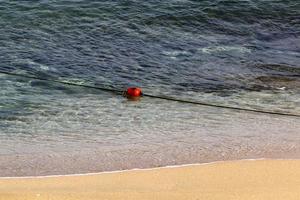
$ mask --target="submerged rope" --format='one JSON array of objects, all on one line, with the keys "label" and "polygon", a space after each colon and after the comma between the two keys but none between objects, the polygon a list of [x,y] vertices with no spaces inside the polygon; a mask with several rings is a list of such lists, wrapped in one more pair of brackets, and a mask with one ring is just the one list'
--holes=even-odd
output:
[{"label": "submerged rope", "polygon": [[[194,101],[179,99],[171,97],[166,96],[162,96],[147,94],[143,94],[144,98],[145,97],[160,99],[179,102],[182,103],[186,103],[203,106],[221,108],[226,109],[243,111],[250,112],[268,114],[277,115],[295,117],[300,117],[300,114],[289,113],[270,111],[262,110],[252,109],[222,105],[209,103]],[[73,86],[89,88],[94,89],[101,90],[118,94],[123,94],[123,91],[120,91],[120,90],[103,87],[74,83],[63,81],[51,79],[43,78],[38,77],[29,75],[19,74],[0,70],[0,74],[4,74],[12,76],[22,77],[23,78],[32,79],[50,82]]]}]

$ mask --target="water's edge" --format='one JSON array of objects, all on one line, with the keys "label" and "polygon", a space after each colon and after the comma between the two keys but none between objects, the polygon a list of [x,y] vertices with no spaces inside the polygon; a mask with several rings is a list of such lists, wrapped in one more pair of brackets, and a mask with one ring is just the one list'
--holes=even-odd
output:
[{"label": "water's edge", "polygon": [[158,167],[148,168],[136,168],[123,170],[109,171],[90,173],[69,174],[61,175],[55,175],[35,176],[31,176],[11,177],[0,177],[0,179],[32,179],[51,178],[64,177],[83,176],[98,175],[103,174],[120,173],[124,173],[134,171],[150,171],[160,169],[179,168],[183,167],[198,166],[210,165],[226,163],[239,162],[249,161],[274,160],[284,161],[287,160],[300,160],[300,158],[298,159],[279,159],[261,158],[258,158],[254,159],[247,159],[235,160],[217,161],[205,163],[194,163],[190,164],[174,165]]}]

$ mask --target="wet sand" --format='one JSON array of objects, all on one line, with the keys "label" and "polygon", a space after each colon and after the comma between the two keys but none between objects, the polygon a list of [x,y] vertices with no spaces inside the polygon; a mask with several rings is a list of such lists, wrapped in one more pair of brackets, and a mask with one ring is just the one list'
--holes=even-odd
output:
[{"label": "wet sand", "polygon": [[230,161],[199,165],[195,165],[144,170],[133,170],[118,172],[83,175],[52,177],[18,178],[0,179],[0,199],[6,200],[19,199],[74,199],[78,200],[85,199],[170,199],[203,199],[207,200],[212,199],[265,199],[283,199],[287,200],[294,199],[300,199],[300,160],[245,160],[243,161]]}]

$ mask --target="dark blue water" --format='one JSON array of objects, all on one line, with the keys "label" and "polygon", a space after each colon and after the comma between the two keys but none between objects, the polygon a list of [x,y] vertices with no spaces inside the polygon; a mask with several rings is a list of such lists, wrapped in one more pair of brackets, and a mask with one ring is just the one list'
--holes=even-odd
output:
[{"label": "dark blue water", "polygon": [[[170,0],[164,1],[93,1],[89,0],[57,1],[46,1],[0,1],[0,70],[14,73],[32,75],[43,78],[67,81],[122,90],[130,86],[141,86],[145,93],[171,96],[184,99],[235,106],[285,112],[300,113],[300,2],[279,0],[215,1]],[[144,154],[148,154],[149,159],[143,167],[153,166],[154,158],[158,160],[155,166],[159,165],[194,162],[223,159],[230,159],[231,151],[237,146],[241,149],[233,159],[274,155],[265,152],[298,152],[299,120],[267,117],[266,124],[261,125],[258,121],[265,116],[250,115],[251,124],[248,120],[248,115],[243,116],[223,110],[204,108],[144,98],[139,102],[129,102],[122,97],[104,92],[9,76],[0,74],[0,156],[0,173],[11,175],[65,173],[78,170],[60,170],[58,163],[57,172],[51,167],[44,171],[40,167],[34,172],[23,165],[35,166],[38,161],[28,157],[18,160],[18,156],[38,153],[42,158],[58,152],[54,160],[88,156],[95,151],[116,152],[116,156],[102,155],[102,159],[112,158],[105,168],[101,165],[78,168],[86,171],[136,167],[141,165],[132,161]],[[171,152],[181,148],[185,156],[179,153],[160,155],[159,146],[163,146]],[[18,171],[11,171],[7,159],[15,166],[20,166]],[[128,152],[131,162],[121,161],[125,156],[121,152]],[[268,144],[259,142],[267,138],[271,138]],[[248,138],[252,138],[253,145],[248,146]],[[76,156],[70,152],[84,152]],[[202,157],[197,157],[195,152],[201,152]],[[247,154],[249,148],[253,154]],[[29,160],[30,164],[22,164]],[[50,167],[56,164],[48,163]]]},{"label": "dark blue water", "polygon": [[299,78],[300,43],[299,39],[300,31],[300,4],[295,1],[280,1],[115,1],[13,1],[0,3],[1,13],[0,29],[1,49],[1,69],[31,74],[44,77],[74,79],[121,88],[130,85],[138,85],[148,89],[155,89],[172,93],[183,92],[215,92],[219,93],[234,92],[242,90],[258,90],[268,87],[254,79],[260,76],[286,76]]}]

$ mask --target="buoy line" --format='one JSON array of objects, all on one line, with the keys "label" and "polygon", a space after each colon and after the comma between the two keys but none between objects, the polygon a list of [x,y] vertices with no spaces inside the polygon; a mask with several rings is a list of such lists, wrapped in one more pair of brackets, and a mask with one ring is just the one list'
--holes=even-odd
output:
[{"label": "buoy line", "polygon": [[[288,113],[271,111],[263,110],[252,109],[237,107],[208,103],[203,102],[186,100],[174,98],[173,97],[163,96],[154,95],[141,93],[141,91],[140,90],[140,95],[146,97],[160,99],[179,102],[181,103],[185,103],[204,106],[211,107],[234,110],[250,112],[266,114],[277,115],[293,117],[300,117],[300,114]],[[69,82],[51,79],[44,78],[28,75],[14,73],[0,70],[0,74],[4,74],[7,75],[20,77],[30,79],[32,79],[44,81],[56,83],[73,86],[89,88],[94,89],[101,90],[114,93],[117,94],[123,94],[124,96],[124,91],[103,87],[73,83]],[[127,92],[132,89],[135,89],[130,87],[127,91]]]}]

